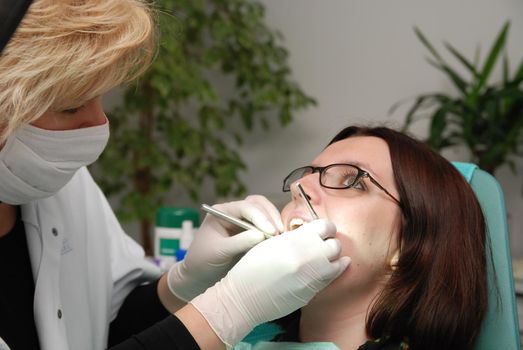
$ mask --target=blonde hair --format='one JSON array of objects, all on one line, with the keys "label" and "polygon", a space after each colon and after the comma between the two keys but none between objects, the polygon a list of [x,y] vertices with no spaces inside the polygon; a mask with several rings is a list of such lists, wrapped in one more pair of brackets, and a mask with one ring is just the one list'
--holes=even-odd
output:
[{"label": "blonde hair", "polygon": [[155,21],[149,6],[144,0],[36,0],[31,6],[17,31],[0,57],[0,145],[17,127],[35,120],[48,110],[58,111],[78,107],[87,101],[137,77],[150,65],[156,51]]}]

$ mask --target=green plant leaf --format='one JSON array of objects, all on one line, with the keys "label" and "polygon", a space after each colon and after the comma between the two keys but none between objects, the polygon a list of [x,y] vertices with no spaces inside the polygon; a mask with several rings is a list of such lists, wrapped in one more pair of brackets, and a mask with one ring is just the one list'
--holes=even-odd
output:
[{"label": "green plant leaf", "polygon": [[486,83],[496,63],[500,53],[505,46],[506,38],[510,26],[510,22],[506,22],[496,39],[490,50],[486,60],[480,73],[478,80],[471,93],[469,101],[473,102],[479,93]]},{"label": "green plant leaf", "polygon": [[[473,61],[469,60],[450,44],[446,43],[445,47],[472,76],[472,79],[464,79],[454,68],[447,64],[419,29],[415,28],[416,35],[433,56],[427,61],[449,78],[461,94],[456,96],[448,91],[428,94],[421,94],[415,98],[413,103],[406,113],[403,129],[408,129],[412,123],[428,116],[430,124],[427,142],[438,149],[456,145],[465,145],[473,156],[472,160],[488,171],[493,174],[497,168],[503,164],[511,162],[514,156],[523,156],[523,89],[520,87],[523,81],[523,60],[521,60],[512,79],[510,75],[510,68],[505,48],[510,22],[505,22],[492,44],[485,60],[479,70],[479,44]],[[502,57],[502,74],[500,82],[489,82],[499,57]],[[395,110],[403,101],[393,105],[391,110]]]},{"label": "green plant leaf", "polygon": [[515,75],[514,80],[517,86],[518,85],[519,85],[523,79],[523,58],[519,65],[516,71]]},{"label": "green plant leaf", "polygon": [[405,122],[405,127],[408,127],[414,120],[415,114],[425,101],[426,99],[430,98],[430,95],[424,95],[417,97],[414,103],[408,111],[406,115]]},{"label": "green plant leaf", "polygon": [[510,67],[508,57],[506,53],[505,54],[503,57],[502,74],[502,84],[505,85],[507,84],[510,78],[509,76],[510,74]]},{"label": "green plant leaf", "polygon": [[444,63],[444,60],[433,46],[421,31],[418,27],[414,27],[415,34],[422,43],[436,59],[439,63]]},{"label": "green plant leaf", "polygon": [[438,63],[433,61],[429,61],[429,63],[446,74],[449,79],[454,85],[463,95],[467,95],[467,89],[468,85],[466,81],[454,70],[447,65],[446,64]]},{"label": "green plant leaf", "polygon": [[446,123],[447,115],[447,111],[445,107],[442,107],[435,112],[432,117],[429,136],[427,141],[430,145],[436,149],[441,149],[446,142],[445,141],[444,132],[447,126],[447,121]]},{"label": "green plant leaf", "polygon": [[474,64],[468,60],[458,51],[449,43],[445,43],[445,47],[451,52],[458,61],[462,63],[462,65],[466,67],[473,76],[474,77],[478,77],[478,73],[476,68]]}]

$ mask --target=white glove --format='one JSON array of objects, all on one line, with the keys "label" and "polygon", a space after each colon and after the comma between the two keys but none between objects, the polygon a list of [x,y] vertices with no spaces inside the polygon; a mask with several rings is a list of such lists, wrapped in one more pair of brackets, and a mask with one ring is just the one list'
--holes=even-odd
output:
[{"label": "white glove", "polygon": [[206,216],[193,241],[184,259],[171,267],[168,273],[168,285],[171,292],[181,300],[188,301],[200,294],[221,279],[238,260],[240,255],[265,239],[263,232],[271,234],[283,231],[283,224],[277,208],[262,195],[249,196],[244,200],[215,205],[214,207],[235,217],[244,218],[264,232],[251,230],[238,233],[241,229],[223,220],[210,215]]},{"label": "white glove", "polygon": [[228,349],[235,345],[257,325],[282,317],[307,304],[315,295],[343,272],[351,262],[349,257],[338,258],[342,248],[338,240],[333,238],[337,229],[333,224],[324,220],[316,220],[297,229],[269,239],[252,248],[229,272],[221,281],[190,302],[203,316]]}]

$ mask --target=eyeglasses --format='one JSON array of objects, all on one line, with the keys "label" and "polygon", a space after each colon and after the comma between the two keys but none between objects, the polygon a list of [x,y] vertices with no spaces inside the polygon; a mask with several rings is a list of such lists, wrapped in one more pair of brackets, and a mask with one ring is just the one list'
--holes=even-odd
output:
[{"label": "eyeglasses", "polygon": [[347,189],[355,186],[364,178],[368,178],[371,182],[393,199],[397,204],[401,206],[401,202],[397,199],[387,190],[374,179],[369,173],[354,165],[348,164],[333,164],[323,167],[304,166],[294,170],[283,180],[283,191],[286,192],[290,191],[290,186],[295,182],[308,175],[319,172],[319,182],[322,187],[333,189]]}]

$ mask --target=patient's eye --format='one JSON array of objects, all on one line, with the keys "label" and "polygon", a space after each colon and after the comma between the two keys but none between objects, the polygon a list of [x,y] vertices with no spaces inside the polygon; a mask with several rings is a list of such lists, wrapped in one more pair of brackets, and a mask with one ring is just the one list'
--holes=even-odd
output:
[{"label": "patient's eye", "polygon": [[338,174],[338,178],[339,184],[337,184],[341,187],[352,187],[357,184],[354,182],[360,182],[357,178],[357,172],[353,171],[352,169],[348,169]]},{"label": "patient's eye", "polygon": [[356,186],[355,188],[359,189],[363,189],[365,188],[354,183],[359,181],[358,177],[359,173],[358,169],[352,166],[344,164],[335,164],[326,168],[326,169],[322,174],[322,184],[330,188],[336,188],[340,189],[349,188]]},{"label": "patient's eye", "polygon": [[360,179],[355,180],[357,181],[350,187],[360,190],[366,190],[365,182],[364,181],[363,177],[358,178]]}]

